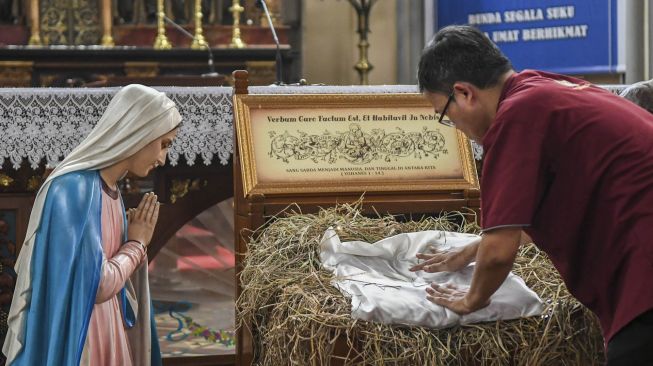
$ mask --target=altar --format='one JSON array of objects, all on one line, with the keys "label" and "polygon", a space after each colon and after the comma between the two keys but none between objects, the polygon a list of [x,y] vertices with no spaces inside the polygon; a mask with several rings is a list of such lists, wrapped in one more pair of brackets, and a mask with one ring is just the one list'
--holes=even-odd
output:
[{"label": "altar", "polygon": [[117,86],[132,83],[161,86],[217,86],[230,85],[230,72],[241,69],[248,70],[255,85],[267,85],[276,81],[276,65],[278,60],[286,82],[299,80],[298,47],[299,30],[292,26],[298,10],[297,4],[268,1],[272,22],[278,34],[279,44],[278,50],[262,10],[255,6],[254,1],[233,1],[229,0],[197,1],[160,0],[75,2],[71,1],[54,2],[32,0],[28,1],[5,1],[0,4],[0,87],[56,87]]}]

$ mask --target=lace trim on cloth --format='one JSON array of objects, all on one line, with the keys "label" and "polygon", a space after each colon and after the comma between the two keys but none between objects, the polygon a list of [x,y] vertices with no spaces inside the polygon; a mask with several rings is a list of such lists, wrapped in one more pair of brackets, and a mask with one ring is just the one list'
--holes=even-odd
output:
[{"label": "lace trim on cloth", "polygon": [[[8,158],[17,170],[25,157],[33,169],[37,168],[44,158],[49,166],[54,167],[87,136],[106,108],[118,88],[98,88],[76,89],[54,88],[5,88],[0,90],[0,168]],[[176,103],[183,118],[179,133],[170,150],[168,157],[171,165],[176,166],[183,155],[188,165],[193,165],[199,156],[205,165],[210,165],[216,156],[223,165],[227,164],[233,149],[233,118],[232,87],[157,87],[156,89],[165,93]],[[310,85],[306,86],[253,86],[248,89],[251,94],[318,94],[341,93],[419,93],[417,85],[343,86]],[[472,142],[474,157],[481,161],[483,154],[482,146]],[[603,85],[605,89],[617,94],[627,86],[624,85]]]},{"label": "lace trim on cloth", "polygon": [[[119,88],[99,88],[77,89],[53,88],[9,88],[0,90],[0,163],[1,167],[8,158],[14,169],[18,169],[26,157],[32,169],[36,169],[44,158],[48,166],[54,167],[86,137],[100,117]],[[184,157],[188,165],[193,165],[199,156],[205,165],[210,165],[216,155],[223,165],[227,164],[233,149],[232,139],[233,125],[232,87],[156,87],[176,103],[182,118],[180,131],[168,153],[169,163],[174,166],[179,162],[180,155]]]}]

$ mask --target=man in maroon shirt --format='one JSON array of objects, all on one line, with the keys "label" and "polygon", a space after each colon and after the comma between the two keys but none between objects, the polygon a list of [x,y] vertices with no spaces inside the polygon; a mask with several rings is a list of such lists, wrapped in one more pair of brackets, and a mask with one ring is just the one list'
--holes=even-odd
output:
[{"label": "man in maroon shirt", "polygon": [[634,104],[581,80],[549,73],[533,71],[514,72],[509,61],[485,35],[473,27],[454,26],[441,29],[422,54],[418,75],[420,89],[442,117],[441,122],[460,130],[484,147],[484,163],[481,190],[483,236],[480,243],[458,252],[418,255],[425,261],[412,269],[432,272],[457,270],[475,259],[476,265],[472,283],[468,290],[433,285],[427,289],[427,299],[464,315],[486,306],[511,269],[525,231],[550,257],[571,293],[599,317],[607,347],[609,365],[630,365],[653,364],[653,116]]}]

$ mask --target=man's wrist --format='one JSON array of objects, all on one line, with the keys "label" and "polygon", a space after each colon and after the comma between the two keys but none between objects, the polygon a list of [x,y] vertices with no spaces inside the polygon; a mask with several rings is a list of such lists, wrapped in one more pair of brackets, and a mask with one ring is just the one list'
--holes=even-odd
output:
[{"label": "man's wrist", "polygon": [[464,255],[466,260],[468,264],[476,260],[476,256],[480,242],[476,242],[478,243],[473,243],[469,245],[464,248]]},{"label": "man's wrist", "polygon": [[475,296],[469,293],[463,298],[463,302],[466,308],[472,312],[473,312],[482,308],[488,303],[487,299],[481,299],[477,296]]}]

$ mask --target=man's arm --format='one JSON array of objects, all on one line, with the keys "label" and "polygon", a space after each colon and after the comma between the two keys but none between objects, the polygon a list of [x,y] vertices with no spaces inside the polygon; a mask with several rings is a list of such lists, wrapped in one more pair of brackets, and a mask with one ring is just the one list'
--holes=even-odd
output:
[{"label": "man's arm", "polygon": [[521,227],[498,228],[484,233],[476,255],[476,264],[471,285],[468,291],[460,290],[453,287],[445,287],[434,284],[427,288],[427,299],[437,304],[442,305],[462,315],[478,310],[488,305],[490,296],[497,290],[504,281],[512,267],[521,242],[522,234]]},{"label": "man's arm", "polygon": [[[476,261],[476,257],[481,240],[479,237],[478,241],[473,241],[461,249],[441,251],[436,251],[433,253],[418,253],[416,257],[424,261],[410,268],[409,271],[417,271],[422,270],[428,273],[443,272],[455,272],[464,268],[470,263]],[[521,231],[520,245],[532,243],[530,236],[523,231]]]}]

